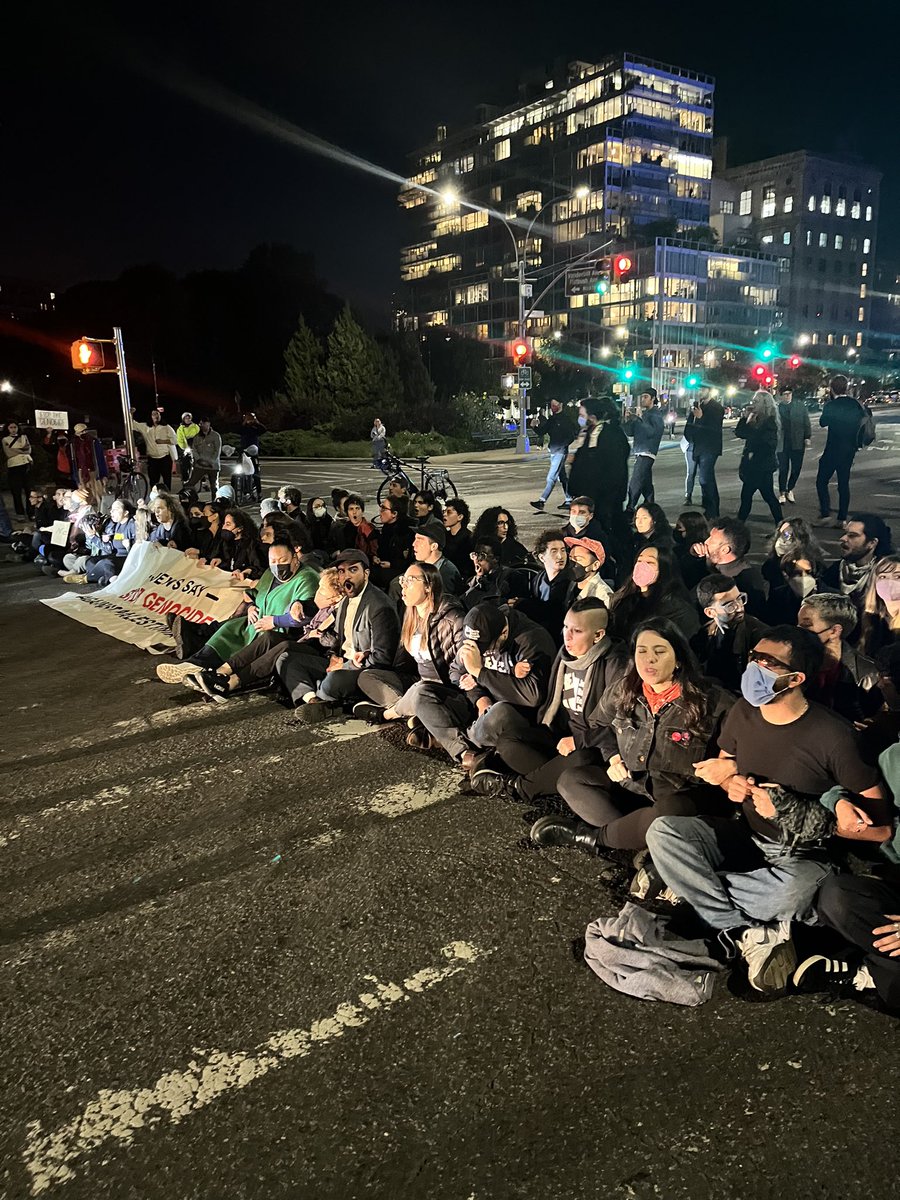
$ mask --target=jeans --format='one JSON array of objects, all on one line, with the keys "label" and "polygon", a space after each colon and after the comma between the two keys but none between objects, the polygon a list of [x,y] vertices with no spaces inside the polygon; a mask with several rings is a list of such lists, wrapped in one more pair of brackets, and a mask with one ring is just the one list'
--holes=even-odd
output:
[{"label": "jeans", "polygon": [[855,455],[855,449],[851,449],[849,453],[845,450],[829,449],[827,445],[819,461],[816,482],[816,486],[821,517],[829,517],[831,509],[829,487],[832,476],[837,474],[838,504],[837,520],[846,520],[850,504],[849,478]]},{"label": "jeans", "polygon": [[684,497],[691,502],[697,473],[697,466],[693,451],[693,446],[689,443],[683,451],[685,462],[685,484]]},{"label": "jeans", "polygon": [[393,708],[399,718],[407,718],[415,715],[415,695],[421,681],[398,673],[386,668],[367,668],[361,673],[358,686],[360,691],[371,701],[386,708]]},{"label": "jeans", "polygon": [[11,493],[16,514],[21,517],[29,517],[33,516],[33,510],[29,502],[29,474],[30,468],[28,463],[20,466],[8,468],[7,472],[9,489]]},{"label": "jeans", "polygon": [[800,854],[754,835],[743,819],[722,820],[691,816],[661,816],[651,824],[645,836],[654,864],[664,880],[712,929],[730,930],[749,925],[794,919],[815,924],[813,901],[831,866],[826,858]]},{"label": "jeans", "polygon": [[454,760],[459,761],[464,753],[472,748],[472,743],[464,736],[477,712],[465,693],[456,688],[428,682],[417,689],[414,701],[414,715],[432,736]]},{"label": "jeans", "polygon": [[562,449],[550,451],[550,465],[547,474],[545,488],[540,498],[544,503],[548,499],[556,482],[560,482],[567,503],[570,499],[568,492],[568,480],[564,465],[567,454],[567,448]]},{"label": "jeans", "polygon": [[[8,513],[4,502],[2,496],[0,496],[0,536],[9,537],[12,533],[12,527]],[[32,546],[37,554],[37,548],[35,548],[33,538]],[[35,538],[43,535],[34,534]]]},{"label": "jeans", "polygon": [[694,454],[694,459],[699,477],[702,501],[704,512],[708,519],[716,519],[720,514],[720,502],[715,473],[717,456],[710,453]]},{"label": "jeans", "polygon": [[779,455],[779,492],[783,494],[788,491],[792,491],[800,475],[805,455],[805,448],[803,446],[798,450],[782,451]]},{"label": "jeans", "polygon": [[900,960],[874,949],[872,929],[886,924],[885,915],[900,912],[900,892],[896,886],[870,876],[832,875],[824,880],[816,900],[816,910],[821,923],[839,932],[847,941],[861,950],[881,999],[892,1009],[900,1009]]},{"label": "jeans", "polygon": [[192,471],[190,477],[184,484],[185,487],[189,487],[196,490],[198,494],[203,481],[206,480],[209,484],[211,496],[215,497],[216,492],[219,485],[219,473],[217,469],[208,467],[195,466]]},{"label": "jeans", "polygon": [[655,497],[652,471],[655,459],[645,454],[639,454],[635,458],[628,489],[627,508],[636,509],[641,498],[648,503],[653,502]]}]

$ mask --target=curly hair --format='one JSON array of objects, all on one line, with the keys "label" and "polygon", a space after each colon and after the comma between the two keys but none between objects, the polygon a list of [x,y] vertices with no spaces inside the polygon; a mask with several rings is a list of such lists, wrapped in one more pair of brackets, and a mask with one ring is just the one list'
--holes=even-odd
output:
[{"label": "curly hair", "polygon": [[509,524],[507,528],[507,537],[517,540],[518,532],[517,524],[514,517],[505,506],[500,505],[489,507],[482,512],[477,521],[473,534],[474,540],[479,541],[483,535],[497,537],[497,523],[501,514],[505,514],[509,520]]}]

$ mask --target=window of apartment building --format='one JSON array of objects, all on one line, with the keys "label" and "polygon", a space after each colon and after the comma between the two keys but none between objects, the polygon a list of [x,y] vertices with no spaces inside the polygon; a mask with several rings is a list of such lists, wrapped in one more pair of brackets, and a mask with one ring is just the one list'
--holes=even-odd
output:
[{"label": "window of apartment building", "polygon": [[861,348],[862,342],[862,334],[858,333],[856,337],[856,346]]},{"label": "window of apartment building", "polygon": [[495,161],[500,161],[509,158],[511,154],[511,143],[509,137],[496,142],[494,149],[494,157]]},{"label": "window of apartment building", "polygon": [[766,218],[771,217],[775,215],[776,208],[775,191],[774,186],[767,186],[763,188],[762,195],[761,217]]},{"label": "window of apartment building", "polygon": [[490,201],[493,203],[497,203],[501,201],[502,197],[502,188],[499,184],[491,188],[490,193]]},{"label": "window of apartment building", "polygon": [[851,252],[856,252],[858,249],[858,238],[854,237],[850,237],[849,246]]},{"label": "window of apartment building", "polygon": [[831,195],[823,194],[820,200],[819,211],[825,215],[830,214],[831,210]]},{"label": "window of apartment building", "polygon": [[834,237],[834,250],[843,250],[843,242],[844,240],[842,235],[836,234]]},{"label": "window of apartment building", "polygon": [[457,160],[456,165],[457,172],[461,174],[471,172],[474,168],[474,155],[466,155]]},{"label": "window of apartment building", "polygon": [[794,202],[794,195],[788,195],[784,197],[783,206],[783,212],[787,214],[793,212]]},{"label": "window of apartment building", "polygon": [[830,332],[827,336],[827,346],[834,346],[834,334]]},{"label": "window of apartment building", "polygon": [[769,245],[773,244],[774,240],[774,234],[766,234],[761,239],[761,245]]},{"label": "window of apartment building", "polygon": [[846,216],[847,208],[846,198],[840,197],[836,200],[835,209],[836,216],[844,217]]},{"label": "window of apartment building", "polygon": [[861,324],[865,319],[865,310],[863,306],[860,306],[858,310],[858,320]]},{"label": "window of apartment building", "polygon": [[870,253],[871,245],[871,241],[868,237],[863,240],[863,245],[862,249],[864,254]]},{"label": "window of apartment building", "polygon": [[782,237],[782,241],[784,245],[791,245],[791,231],[784,231]]},{"label": "window of apartment building", "polygon": [[859,201],[854,201],[851,206],[851,218],[858,220],[861,216],[861,205]]},{"label": "window of apartment building", "polygon": [[834,261],[834,275],[838,276],[842,274],[842,263],[839,261]]},{"label": "window of apartment building", "polygon": [[820,248],[826,248],[828,241],[828,237],[826,232],[820,232],[819,237],[818,244]]},{"label": "window of apartment building", "polygon": [[734,212],[734,200],[722,200],[720,203],[720,213],[724,215],[732,215]]},{"label": "window of apartment building", "polygon": [[816,208],[816,199],[814,195],[810,195],[808,199],[808,209],[810,212],[814,212]]},{"label": "window of apartment building", "polygon": [[537,190],[530,190],[517,195],[516,201],[518,213],[523,213],[533,208],[539,210],[542,203],[542,193]]},{"label": "window of apartment building", "polygon": [[752,197],[752,189],[747,189],[740,192],[739,207],[739,215],[750,215],[751,211]]},{"label": "window of apartment building", "polygon": [[862,262],[860,269],[860,273],[861,277],[865,278],[868,274],[868,262]]},{"label": "window of apartment building", "polygon": [[826,270],[827,266],[827,261],[823,258],[818,259],[818,272],[824,274]]},{"label": "window of apartment building", "polygon": [[873,210],[872,206],[866,206],[865,213],[865,220],[870,223],[873,219]]},{"label": "window of apartment building", "polygon": [[812,245],[812,230],[806,230],[806,246],[808,247]]},{"label": "window of apartment building", "polygon": [[867,295],[867,285],[863,283],[860,287],[859,298],[861,299],[865,299]]},{"label": "window of apartment building", "polygon": [[814,346],[819,344],[819,334],[816,332],[814,332],[811,337],[811,342]]},{"label": "window of apartment building", "polygon": [[842,335],[841,342],[841,346],[845,347],[849,345],[849,335],[844,334],[846,335]]}]

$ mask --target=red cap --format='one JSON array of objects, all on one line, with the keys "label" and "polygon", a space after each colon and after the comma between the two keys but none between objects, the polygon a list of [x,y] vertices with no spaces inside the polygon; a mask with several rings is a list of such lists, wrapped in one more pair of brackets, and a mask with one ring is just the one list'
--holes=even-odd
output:
[{"label": "red cap", "polygon": [[601,565],[605,562],[606,556],[605,548],[600,541],[592,538],[581,538],[567,537],[563,539],[566,545],[570,548],[577,546],[581,547],[589,551],[598,560]]}]

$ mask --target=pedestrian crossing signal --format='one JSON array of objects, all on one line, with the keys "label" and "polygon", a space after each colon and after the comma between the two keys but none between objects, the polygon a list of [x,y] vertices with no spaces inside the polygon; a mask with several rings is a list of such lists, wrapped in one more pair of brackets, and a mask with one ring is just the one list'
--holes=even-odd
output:
[{"label": "pedestrian crossing signal", "polygon": [[516,367],[520,367],[526,365],[530,356],[531,350],[530,344],[526,338],[518,338],[511,344],[511,356]]},{"label": "pedestrian crossing signal", "polygon": [[104,348],[101,342],[87,338],[81,338],[71,344],[71,359],[73,368],[85,374],[102,372],[105,368],[105,357]]}]

